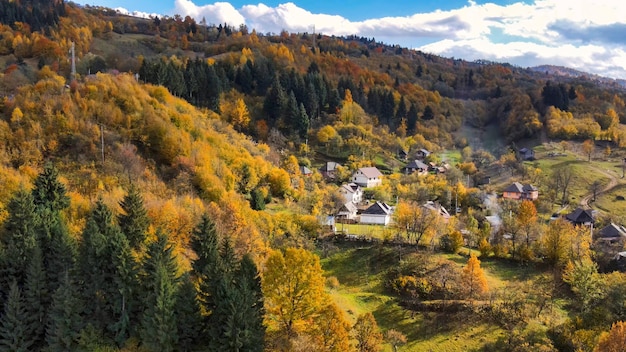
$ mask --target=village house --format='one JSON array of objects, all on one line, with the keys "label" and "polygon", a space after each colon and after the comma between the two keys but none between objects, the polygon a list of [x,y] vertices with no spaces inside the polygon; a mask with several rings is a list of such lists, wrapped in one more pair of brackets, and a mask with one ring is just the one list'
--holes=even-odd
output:
[{"label": "village house", "polygon": [[397,157],[399,160],[406,161],[408,159],[408,155],[409,155],[407,151],[403,149],[402,149],[397,153]]},{"label": "village house", "polygon": [[338,210],[336,216],[336,221],[340,223],[356,223],[357,219],[358,209],[354,203],[348,202],[341,206]]},{"label": "village house", "polygon": [[507,187],[503,192],[503,198],[507,199],[522,200],[529,200],[533,201],[538,199],[538,189],[534,186],[530,184],[523,185],[519,182],[515,182]]},{"label": "village house", "polygon": [[431,162],[430,164],[429,162],[429,171],[439,174],[442,174],[448,172],[450,169],[450,165],[446,162],[444,162],[439,165],[436,164]]},{"label": "village house", "polygon": [[594,234],[595,239],[600,242],[604,244],[610,244],[623,243],[626,238],[626,228],[620,225],[615,224],[611,222],[610,224],[601,229]]},{"label": "village house", "polygon": [[527,148],[521,148],[519,151],[519,156],[522,161],[532,161],[536,159],[534,150]]},{"label": "village house", "polygon": [[416,172],[419,174],[423,174],[427,173],[429,168],[426,164],[419,160],[413,160],[404,167],[402,168],[402,172],[407,175],[412,174]]},{"label": "village house", "polygon": [[444,222],[448,222],[450,218],[450,214],[449,213],[444,207],[439,204],[432,201],[427,201],[426,203],[422,204],[422,207],[430,211],[436,212],[442,218]]},{"label": "village house", "polygon": [[334,179],[337,175],[338,170],[337,170],[341,165],[338,163],[330,161],[331,162],[326,162],[319,170],[321,174],[324,178]]},{"label": "village house", "polygon": [[573,224],[577,226],[583,225],[588,226],[592,226],[595,222],[592,211],[589,209],[584,209],[579,207],[564,217]]},{"label": "village house", "polygon": [[312,175],[312,171],[306,166],[300,166],[299,168],[300,172],[303,176],[307,176],[307,177]]},{"label": "village house", "polygon": [[416,157],[421,160],[422,160],[428,157],[431,153],[431,152],[425,149],[419,149],[416,154]]},{"label": "village house", "polygon": [[352,182],[353,182],[362,187],[366,188],[380,186],[382,183],[382,173],[375,167],[364,167],[359,169],[352,175]]},{"label": "village house", "polygon": [[391,222],[391,218],[393,210],[390,206],[383,202],[378,202],[378,201],[360,213],[360,223],[365,224],[372,224],[387,225]]},{"label": "village house", "polygon": [[344,197],[346,203],[350,203],[357,204],[362,201],[363,193],[362,188],[358,185],[354,183],[347,183],[349,184],[344,184],[340,187],[339,191]]}]

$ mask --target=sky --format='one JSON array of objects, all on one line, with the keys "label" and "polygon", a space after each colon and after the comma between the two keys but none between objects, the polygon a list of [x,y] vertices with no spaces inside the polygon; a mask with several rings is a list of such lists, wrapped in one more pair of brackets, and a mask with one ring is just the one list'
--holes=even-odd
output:
[{"label": "sky", "polygon": [[471,61],[484,60],[509,63],[521,67],[544,65],[558,65],[608,77],[626,79],[626,1],[614,0],[473,0],[333,0],[295,0],[289,1],[261,0],[257,2],[238,0],[212,2],[207,0],[77,0],[79,4],[97,5],[142,14],[191,16],[199,22],[203,19],[212,24],[226,23],[236,26],[243,24],[259,33],[302,32],[314,32],[329,35],[355,35],[372,38],[390,45],[396,44],[429,53]]}]

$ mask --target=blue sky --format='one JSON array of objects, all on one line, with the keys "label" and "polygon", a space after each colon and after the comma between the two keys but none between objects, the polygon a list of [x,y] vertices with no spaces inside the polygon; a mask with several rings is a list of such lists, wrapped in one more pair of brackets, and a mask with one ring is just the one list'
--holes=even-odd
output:
[{"label": "blue sky", "polygon": [[199,21],[204,18],[209,23],[245,24],[261,33],[278,33],[282,30],[293,32],[311,32],[314,25],[316,32],[332,35],[347,35],[354,34],[443,56],[474,60],[482,59],[509,63],[523,67],[551,64],[564,66],[609,77],[626,79],[626,2],[613,0],[437,0],[398,1],[394,0],[343,0],[333,1],[315,0],[269,1],[222,0],[215,2],[208,0],[156,0],[152,1],[78,0],[77,3],[106,6],[142,15],[153,14],[190,16]]},{"label": "blue sky", "polygon": [[[402,16],[419,12],[428,12],[438,10],[448,10],[461,7],[467,4],[467,0],[428,0],[406,1],[382,0],[371,0],[367,1],[359,0],[328,1],[310,0],[301,1],[296,0],[292,2],[298,6],[314,13],[322,13],[342,16],[357,21],[364,20],[379,16]],[[130,11],[138,11],[171,15],[174,14],[174,1],[164,0],[153,1],[143,0],[136,0],[132,2],[121,0],[79,0],[78,3],[85,4],[95,4],[112,8],[122,7]],[[270,7],[274,7],[289,1],[238,1],[228,1],[234,8],[240,8],[245,5],[256,4],[261,2]],[[194,2],[199,6],[216,3],[204,0]],[[512,1],[495,1],[499,3],[506,3]],[[476,1],[481,4],[486,1]]]}]

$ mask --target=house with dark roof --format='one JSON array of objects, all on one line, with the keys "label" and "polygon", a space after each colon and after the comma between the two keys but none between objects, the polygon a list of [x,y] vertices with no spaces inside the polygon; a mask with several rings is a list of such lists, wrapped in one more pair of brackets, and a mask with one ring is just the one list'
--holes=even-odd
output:
[{"label": "house with dark roof", "polygon": [[521,148],[519,151],[519,156],[522,161],[532,161],[536,159],[534,150],[527,148]]},{"label": "house with dark roof", "polygon": [[407,175],[412,174],[416,172],[419,174],[424,174],[428,172],[429,166],[427,165],[423,162],[419,160],[413,160],[404,167],[402,168],[402,172]]},{"label": "house with dark roof", "polygon": [[594,234],[595,239],[604,243],[611,244],[623,242],[626,238],[626,228],[620,225],[615,224],[611,222],[610,224],[601,229]]},{"label": "house with dark roof", "polygon": [[401,149],[397,154],[397,158],[404,161],[408,159],[408,155],[409,155],[407,151],[403,149]]},{"label": "house with dark roof", "polygon": [[524,185],[518,182],[514,182],[514,183],[507,187],[503,192],[503,198],[507,199],[522,200],[529,200],[533,201],[538,199],[538,189],[534,186],[530,184]]},{"label": "house with dark roof", "polygon": [[589,209],[584,209],[579,207],[564,217],[574,225],[587,225],[585,226],[593,225],[595,222],[592,211]]},{"label": "house with dark roof", "polygon": [[354,172],[351,181],[364,188],[380,186],[382,183],[382,173],[375,167],[363,167]]},{"label": "house with dark roof", "polygon": [[338,170],[337,170],[341,165],[338,163],[330,161],[331,162],[326,162],[319,170],[323,177],[326,178],[334,179],[336,176]]},{"label": "house with dark roof", "polygon": [[360,213],[360,223],[365,224],[374,224],[387,225],[390,223],[393,210],[390,206],[383,202],[378,202],[378,201]]},{"label": "house with dark roof", "polygon": [[422,160],[429,156],[431,153],[431,152],[425,149],[419,149],[416,154],[416,156],[417,158]]},{"label": "house with dark roof", "polygon": [[351,202],[349,203],[357,204],[361,202],[363,196],[363,192],[360,186],[354,183],[350,183],[344,184],[339,188],[339,191],[343,196],[346,202]]}]

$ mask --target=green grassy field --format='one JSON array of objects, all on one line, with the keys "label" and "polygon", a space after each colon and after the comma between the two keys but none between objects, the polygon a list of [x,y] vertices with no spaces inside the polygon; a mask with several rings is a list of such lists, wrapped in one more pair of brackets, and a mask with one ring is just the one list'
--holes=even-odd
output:
[{"label": "green grassy field", "polygon": [[393,238],[397,232],[389,226],[361,224],[336,224],[336,231],[339,233],[343,233],[347,235],[364,236],[370,238],[382,239],[380,240]]},{"label": "green grassy field", "polygon": [[[370,312],[374,315],[382,331],[395,329],[403,333],[408,339],[407,345],[401,347],[399,351],[477,351],[486,344],[495,342],[499,338],[505,336],[505,332],[499,326],[478,321],[472,324],[467,323],[474,318],[470,312],[464,312],[452,314],[412,312],[401,307],[396,299],[385,292],[383,285],[386,270],[398,263],[399,257],[393,249],[373,246],[363,246],[353,243],[340,244],[338,249],[321,261],[327,277],[335,276],[341,285],[336,289],[330,290],[331,297],[347,314],[352,323],[360,313]],[[543,271],[532,267],[524,267],[517,264],[488,259],[483,261],[482,266],[485,271],[491,289],[495,290],[502,289],[511,283],[524,283],[537,277]],[[461,267],[465,265],[467,257],[456,254],[435,254],[456,263]],[[530,323],[545,329],[540,323],[534,321]],[[392,346],[386,345],[384,351],[392,351]],[[467,253],[467,248],[460,252]]]},{"label": "green grassy field", "polygon": [[[538,160],[526,163],[542,170],[542,174],[548,177],[557,169],[563,167],[569,167],[573,174],[568,200],[571,208],[577,207],[583,198],[591,192],[591,184],[595,181],[599,181],[602,188],[610,184],[612,177],[618,183],[617,188],[605,194],[600,194],[595,203],[588,203],[592,208],[596,208],[606,213],[617,214],[626,212],[626,202],[616,201],[615,197],[621,194],[626,196],[626,191],[623,186],[626,185],[626,179],[622,178],[623,171],[619,155],[614,155],[609,159],[599,157],[599,152],[595,153],[591,161],[575,149],[574,151],[564,151],[556,144],[546,144],[534,148]],[[540,190],[546,191],[547,184],[538,184]],[[556,153],[556,156],[551,156],[550,153]]]}]

